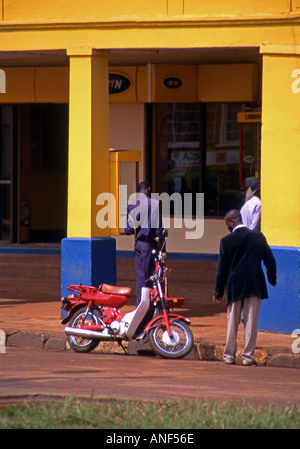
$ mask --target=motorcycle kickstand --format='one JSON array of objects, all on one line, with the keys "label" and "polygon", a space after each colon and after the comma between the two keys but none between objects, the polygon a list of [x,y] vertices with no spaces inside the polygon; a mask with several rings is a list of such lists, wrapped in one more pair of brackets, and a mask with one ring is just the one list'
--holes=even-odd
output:
[{"label": "motorcycle kickstand", "polygon": [[122,340],[117,340],[118,345],[123,349],[124,353],[128,355],[129,354],[128,350],[123,344]]}]

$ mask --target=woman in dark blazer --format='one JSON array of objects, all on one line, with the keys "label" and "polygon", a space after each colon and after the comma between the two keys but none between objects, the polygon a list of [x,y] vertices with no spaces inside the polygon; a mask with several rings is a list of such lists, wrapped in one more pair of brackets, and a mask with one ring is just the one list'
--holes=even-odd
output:
[{"label": "woman in dark blazer", "polygon": [[230,234],[221,239],[218,269],[216,279],[214,301],[218,302],[222,300],[226,286],[227,322],[227,336],[224,357],[225,362],[231,364],[235,362],[236,344],[236,337],[242,309],[243,310],[244,320],[245,346],[242,356],[244,365],[250,365],[255,364],[254,355],[258,325],[258,318],[261,299],[268,298],[267,286],[262,266],[262,260],[266,268],[268,281],[272,285],[276,285],[276,262],[264,235],[260,232],[250,230],[243,225],[239,210],[230,210],[225,217],[225,222],[229,230]]}]

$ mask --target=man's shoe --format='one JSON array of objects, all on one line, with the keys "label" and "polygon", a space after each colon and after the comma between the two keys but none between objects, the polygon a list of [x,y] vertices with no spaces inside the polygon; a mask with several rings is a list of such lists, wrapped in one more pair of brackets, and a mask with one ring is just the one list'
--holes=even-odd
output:
[{"label": "man's shoe", "polygon": [[225,364],[230,365],[235,365],[235,360],[225,360]]},{"label": "man's shoe", "polygon": [[247,362],[243,361],[243,366],[257,366],[257,362],[255,360]]}]

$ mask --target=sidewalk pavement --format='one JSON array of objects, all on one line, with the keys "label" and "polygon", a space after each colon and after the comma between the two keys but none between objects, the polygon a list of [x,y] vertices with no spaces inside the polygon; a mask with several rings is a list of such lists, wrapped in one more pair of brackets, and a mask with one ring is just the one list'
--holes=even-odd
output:
[{"label": "sidewalk pavement", "polygon": [[[6,255],[0,256],[0,328],[6,333],[6,346],[36,347],[45,350],[70,350],[61,320],[60,297],[60,256],[20,256]],[[177,311],[191,320],[191,327],[196,345],[186,358],[211,361],[223,361],[223,350],[226,337],[226,309],[224,304],[213,304],[212,299],[216,269],[216,261],[206,261],[170,260],[168,266],[173,270],[169,275],[169,296],[184,297],[184,308]],[[300,368],[300,353],[293,353],[293,342],[296,349],[300,348],[300,344],[289,334],[258,332],[256,358],[258,365]],[[117,259],[117,285],[132,287],[135,291],[135,273],[133,259]],[[101,343],[94,351],[103,352],[124,353],[116,342]],[[149,348],[131,341],[128,345],[128,353],[132,355],[149,353]],[[238,333],[238,354],[243,350],[243,326],[241,323]],[[132,298],[128,305],[122,308],[123,313],[134,309],[135,297]],[[241,358],[239,354],[236,362],[241,364]]]},{"label": "sidewalk pavement", "polygon": [[[38,347],[44,350],[69,350],[60,316],[60,302],[25,303],[14,299],[0,299],[0,328],[6,333],[6,346]],[[186,358],[213,361],[222,361],[223,347],[226,335],[226,313],[222,312],[211,316],[193,317],[191,327],[194,335],[195,343],[193,350]],[[291,335],[259,332],[257,341],[256,360],[259,365],[300,368],[300,354],[293,353],[292,348],[293,339]],[[102,342],[95,351],[101,352],[124,353],[116,342]],[[129,342],[128,351],[130,355],[144,354],[150,349],[135,342]],[[238,333],[238,353],[243,349],[243,328],[241,324]],[[133,306],[125,306],[122,310],[126,312],[133,309]],[[241,363],[241,359],[238,354],[237,363]]]}]

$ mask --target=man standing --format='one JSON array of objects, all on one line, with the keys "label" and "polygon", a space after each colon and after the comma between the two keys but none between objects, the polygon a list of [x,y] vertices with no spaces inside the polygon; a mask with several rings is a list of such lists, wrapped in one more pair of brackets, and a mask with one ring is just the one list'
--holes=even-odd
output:
[{"label": "man standing", "polygon": [[141,291],[142,287],[147,286],[145,281],[153,274],[155,267],[155,260],[151,250],[157,249],[157,244],[162,243],[163,239],[162,216],[161,209],[159,201],[150,198],[151,189],[148,182],[144,181],[139,184],[137,201],[129,205],[128,210],[127,223],[125,231],[127,235],[135,235],[134,257],[137,282],[137,307],[141,300]]},{"label": "man standing", "polygon": [[229,230],[230,234],[221,239],[219,261],[215,287],[214,302],[221,302],[225,286],[227,295],[227,335],[225,348],[223,357],[226,364],[235,364],[236,344],[236,338],[242,310],[244,315],[244,329],[245,345],[242,355],[243,365],[255,365],[254,353],[257,335],[260,304],[262,298],[268,298],[266,282],[261,264],[262,260],[267,270],[267,278],[271,285],[276,286],[276,262],[271,250],[264,236],[261,232],[249,230],[242,222],[239,210],[231,210],[225,216],[225,222]]},{"label": "man standing", "polygon": [[240,211],[242,219],[243,224],[247,226],[251,230],[255,230],[259,231],[261,224],[261,211],[260,188],[260,183],[259,179],[254,179],[251,184],[246,194],[246,200],[243,206]]}]

